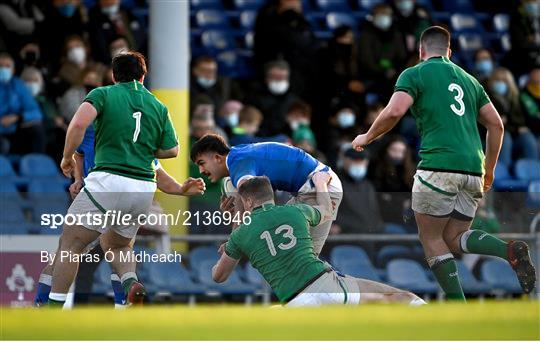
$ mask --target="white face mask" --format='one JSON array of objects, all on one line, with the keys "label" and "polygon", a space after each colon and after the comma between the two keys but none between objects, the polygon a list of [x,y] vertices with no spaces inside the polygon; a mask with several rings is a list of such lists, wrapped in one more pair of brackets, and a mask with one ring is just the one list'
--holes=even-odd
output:
[{"label": "white face mask", "polygon": [[40,83],[38,82],[27,82],[26,85],[33,97],[36,97],[41,91],[42,87]]},{"label": "white face mask", "polygon": [[354,165],[351,165],[348,171],[349,176],[355,180],[357,181],[361,180],[366,176],[367,172],[367,167],[363,165],[356,164],[352,164]]},{"label": "white face mask", "polygon": [[229,127],[235,127],[238,125],[239,121],[239,114],[235,112],[234,112],[230,114],[229,115],[226,119],[226,121]]},{"label": "white face mask", "polygon": [[198,84],[202,87],[206,89],[211,87],[215,85],[216,81],[216,79],[211,79],[203,77],[198,77],[197,80]]},{"label": "white face mask", "polygon": [[287,91],[289,87],[289,83],[286,79],[282,81],[271,81],[268,83],[268,87],[270,92],[275,95],[281,95],[287,92]]},{"label": "white face mask", "polygon": [[373,22],[376,27],[384,31],[388,30],[391,27],[392,23],[392,17],[388,15],[382,14],[378,14],[380,15],[375,16]]},{"label": "white face mask", "polygon": [[338,125],[342,128],[348,128],[354,126],[356,119],[355,115],[352,113],[348,111],[341,111],[343,112],[339,112],[337,117]]},{"label": "white face mask", "polygon": [[110,16],[116,15],[119,12],[120,6],[117,4],[109,6],[103,7],[102,6],[101,10],[103,14]]},{"label": "white face mask", "polygon": [[82,47],[74,47],[68,51],[68,60],[76,64],[81,64],[85,62],[86,58],[86,50]]}]

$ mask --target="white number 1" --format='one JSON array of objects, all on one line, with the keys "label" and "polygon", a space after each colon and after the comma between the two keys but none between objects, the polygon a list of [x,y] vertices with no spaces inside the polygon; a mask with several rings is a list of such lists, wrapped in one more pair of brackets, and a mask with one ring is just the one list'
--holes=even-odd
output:
[{"label": "white number 1", "polygon": [[133,140],[134,144],[137,140],[140,132],[141,123],[141,119],[142,113],[140,112],[136,112],[132,115],[134,119],[135,117],[136,125],[135,130],[133,136]]},{"label": "white number 1", "polygon": [[459,116],[463,116],[465,112],[465,106],[463,100],[464,93],[462,87],[455,83],[451,83],[448,87],[448,90],[453,93],[455,89],[456,92],[457,90],[457,95],[454,97],[455,101],[459,104],[459,108],[458,108],[453,104],[450,105],[451,110],[457,115]]}]

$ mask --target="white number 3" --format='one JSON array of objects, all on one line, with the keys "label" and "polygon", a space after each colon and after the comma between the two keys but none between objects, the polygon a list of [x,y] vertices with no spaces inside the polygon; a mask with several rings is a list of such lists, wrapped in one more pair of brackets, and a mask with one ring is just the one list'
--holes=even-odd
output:
[{"label": "white number 3", "polygon": [[454,104],[449,105],[451,109],[456,115],[461,116],[463,116],[465,112],[465,106],[463,100],[464,93],[462,88],[458,84],[452,83],[448,86],[448,90],[453,93],[454,91],[458,91],[456,96],[454,96],[455,101],[459,104],[459,108]]},{"label": "white number 3", "polygon": [[133,136],[133,142],[135,143],[137,140],[140,132],[141,124],[141,119],[142,113],[140,112],[136,112],[132,115],[136,122],[135,130]]}]

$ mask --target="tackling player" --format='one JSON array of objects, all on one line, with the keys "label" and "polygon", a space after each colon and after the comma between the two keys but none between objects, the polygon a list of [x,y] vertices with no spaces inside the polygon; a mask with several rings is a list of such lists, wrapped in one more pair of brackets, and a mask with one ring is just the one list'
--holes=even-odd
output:
[{"label": "tackling player", "polygon": [[[419,163],[412,192],[412,205],[419,230],[419,235],[430,268],[449,299],[466,300],[459,279],[453,253],[470,253],[497,256],[508,261],[515,271],[524,292],[529,293],[534,289],[536,277],[534,267],[531,261],[527,244],[521,241],[505,242],[481,230],[469,230],[479,202],[485,192],[489,190],[493,182],[495,168],[502,142],[504,128],[499,115],[479,82],[450,60],[450,33],[442,27],[434,26],[422,32],[419,51],[421,63],[402,72],[396,83],[393,96],[367,133],[357,136],[352,144],[355,149],[360,150],[393,128],[409,108],[416,120],[422,140]],[[487,129],[485,158],[477,126],[477,121]]]},{"label": "tackling player", "polygon": [[[221,136],[214,134],[207,134],[194,143],[191,149],[191,160],[198,165],[200,173],[207,175],[212,182],[216,182],[222,178],[229,176],[233,186],[237,189],[245,181],[256,176],[267,176],[275,190],[282,190],[290,193],[294,196],[288,204],[301,203],[316,205],[316,190],[310,177],[318,171],[328,172],[331,176],[331,181],[328,187],[329,193],[332,200],[328,209],[332,214],[332,219],[321,223],[311,231],[315,254],[320,253],[328,235],[332,221],[336,216],[342,197],[342,185],[337,175],[327,166],[317,160],[301,149],[280,143],[269,142],[239,145],[230,148]],[[227,203],[234,201],[232,196],[222,202],[222,208],[227,207]],[[242,202],[236,201],[236,209],[241,211],[238,207]]]},{"label": "tackling player", "polygon": [[320,260],[314,252],[309,230],[323,222],[331,221],[333,214],[329,209],[331,205],[327,185],[331,180],[331,175],[327,172],[317,172],[311,179],[317,190],[317,198],[315,207],[304,204],[278,206],[274,205],[274,196],[271,184],[267,177],[253,177],[240,184],[239,194],[245,209],[250,212],[251,223],[238,226],[231,234],[228,241],[220,247],[221,257],[212,270],[212,277],[217,282],[225,282],[241,258],[245,256],[269,284],[282,304],[289,306],[314,306],[334,304],[354,304],[374,302],[400,302],[420,305],[426,303],[412,293],[394,288],[380,283],[338,274],[327,264]]}]

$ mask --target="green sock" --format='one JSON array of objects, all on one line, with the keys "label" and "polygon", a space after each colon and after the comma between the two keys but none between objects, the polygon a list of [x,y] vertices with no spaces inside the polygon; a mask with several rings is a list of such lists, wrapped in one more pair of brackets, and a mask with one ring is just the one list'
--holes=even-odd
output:
[{"label": "green sock", "polygon": [[462,234],[460,242],[461,249],[466,253],[496,256],[507,260],[508,256],[507,249],[508,244],[504,241],[490,234],[480,230],[470,230]]},{"label": "green sock", "polygon": [[448,300],[454,300],[465,301],[465,297],[459,280],[456,262],[451,253],[445,255],[429,258],[428,259],[428,263],[439,284],[445,293]]},{"label": "green sock", "polygon": [[49,298],[48,303],[47,301],[47,306],[57,308],[63,308],[65,301],[61,301],[55,300]]}]

